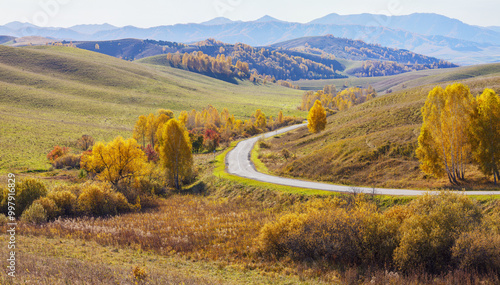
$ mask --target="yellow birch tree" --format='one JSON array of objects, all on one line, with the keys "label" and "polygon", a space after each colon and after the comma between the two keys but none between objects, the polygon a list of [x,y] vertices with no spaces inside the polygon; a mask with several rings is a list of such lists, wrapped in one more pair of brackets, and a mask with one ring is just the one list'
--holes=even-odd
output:
[{"label": "yellow birch tree", "polygon": [[449,179],[452,184],[458,184],[460,180],[464,180],[465,168],[470,158],[471,149],[469,128],[472,116],[472,96],[468,87],[462,84],[457,83],[448,86],[444,91],[442,87],[438,86],[431,90],[423,108],[422,109],[423,123],[418,141],[419,143],[416,153],[421,163],[421,168],[425,173],[437,177],[441,177],[446,173]]},{"label": "yellow birch tree", "polygon": [[327,121],[326,118],[326,112],[321,103],[319,100],[316,100],[307,117],[309,131],[312,133],[318,133],[325,129]]},{"label": "yellow birch tree", "polygon": [[159,154],[163,165],[167,170],[169,182],[177,189],[180,189],[182,180],[190,176],[192,172],[193,163],[192,152],[192,146],[189,138],[189,134],[182,124],[178,121],[174,119],[171,119],[162,127],[159,139]]},{"label": "yellow birch tree", "polygon": [[143,115],[139,116],[138,120],[135,125],[133,133],[133,138],[137,140],[142,142],[143,147],[145,147],[145,145],[147,138],[147,117]]},{"label": "yellow birch tree", "polygon": [[471,131],[473,134],[473,141],[474,157],[481,171],[486,175],[493,175],[495,185],[499,177],[500,153],[500,98],[492,89],[485,89],[483,93],[477,98],[477,106],[474,118],[471,127]]}]

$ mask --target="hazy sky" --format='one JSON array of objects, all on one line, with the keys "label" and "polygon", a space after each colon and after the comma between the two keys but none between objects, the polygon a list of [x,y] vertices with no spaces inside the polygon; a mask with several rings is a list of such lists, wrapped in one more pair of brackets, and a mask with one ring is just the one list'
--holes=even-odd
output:
[{"label": "hazy sky", "polygon": [[500,26],[500,0],[494,0],[346,0],[192,0],[175,1],[167,0],[122,0],[118,1],[112,0],[0,0],[0,25],[15,21],[28,22],[42,26],[48,26],[67,27],[78,24],[109,23],[118,26],[134,25],[140,27],[147,27],[180,23],[197,23],[221,16],[236,20],[254,20],[268,14],[282,20],[304,23],[331,13],[346,14],[373,13],[389,15],[403,15],[418,12],[432,12],[458,19],[469,24],[484,26]]}]

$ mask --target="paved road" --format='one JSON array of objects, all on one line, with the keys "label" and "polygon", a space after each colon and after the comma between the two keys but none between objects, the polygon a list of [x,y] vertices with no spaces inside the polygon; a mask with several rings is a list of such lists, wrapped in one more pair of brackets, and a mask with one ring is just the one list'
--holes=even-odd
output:
[{"label": "paved road", "polygon": [[[264,174],[257,171],[250,160],[250,154],[254,144],[258,141],[259,137],[255,137],[239,142],[235,148],[226,155],[226,169],[228,173],[238,176],[265,182],[288,186],[292,186],[311,189],[352,193],[352,187],[323,183],[313,182],[275,176]],[[375,188],[375,194],[388,195],[421,195],[429,191],[413,190],[395,189]],[[302,127],[307,126],[305,124],[291,126],[264,134],[266,138]],[[500,191],[468,191],[466,192],[459,192],[469,195],[500,195]],[[373,193],[373,188],[368,188],[356,187],[356,191],[367,193]]]}]

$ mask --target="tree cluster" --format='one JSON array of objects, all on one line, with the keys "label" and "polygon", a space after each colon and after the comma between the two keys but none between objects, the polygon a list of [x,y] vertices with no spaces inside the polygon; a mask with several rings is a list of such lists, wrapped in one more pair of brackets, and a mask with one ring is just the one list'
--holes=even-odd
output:
[{"label": "tree cluster", "polygon": [[235,59],[243,62],[247,62],[251,70],[256,70],[259,74],[268,75],[279,80],[319,79],[325,79],[340,78],[344,77],[337,73],[333,66],[299,56],[290,55],[283,51],[272,50],[264,48],[259,49],[243,44],[235,44],[230,51],[230,55]]},{"label": "tree cluster", "polygon": [[[179,115],[178,120],[186,129],[190,138],[191,146],[193,152],[210,151],[216,150],[221,143],[227,144],[233,140],[238,138],[247,137],[281,127],[294,124],[302,121],[302,119],[294,117],[284,116],[281,110],[274,120],[272,116],[268,117],[259,109],[250,118],[245,120],[237,119],[225,108],[220,112],[214,107],[210,105],[200,111],[192,110],[190,112],[182,111]],[[159,132],[164,124],[174,117],[172,111],[159,109],[157,115],[153,114],[146,116],[143,115],[138,118],[134,130],[134,138],[142,144],[143,149],[151,148],[157,151],[157,147],[161,136]],[[149,157],[155,157],[151,151],[146,151]]]},{"label": "tree cluster", "polygon": [[354,40],[343,38],[337,38],[331,35],[327,35],[323,37],[316,37],[296,40],[305,42],[297,42],[296,45],[300,47],[293,48],[293,50],[322,55],[327,54],[334,55],[335,57],[359,61],[369,60],[382,61],[391,61],[409,65],[413,64],[417,65],[432,65],[437,64],[442,67],[456,67],[456,65],[431,57],[414,53],[407,50],[383,47],[378,44],[368,44],[361,40]]},{"label": "tree cluster", "polygon": [[241,78],[250,78],[250,72],[248,63],[237,60],[235,64],[233,64],[233,60],[230,56],[226,57],[224,54],[213,57],[203,53],[201,50],[197,52],[189,53],[168,53],[166,56],[167,63],[171,66],[176,68],[180,68],[218,78],[228,79],[236,77]]},{"label": "tree cluster", "polygon": [[376,97],[376,91],[370,86],[365,89],[363,88],[353,87],[337,92],[335,85],[326,85],[323,90],[315,91],[308,91],[304,93],[301,104],[298,108],[299,110],[308,111],[312,108],[316,101],[320,102],[322,106],[331,112],[342,111],[347,110],[353,106],[367,101]]},{"label": "tree cluster", "polygon": [[[167,59],[157,58],[156,62],[162,64],[168,64],[177,68],[182,68],[212,76],[230,76],[242,78],[248,78],[251,72],[259,75],[251,78],[252,82],[259,79],[263,80],[268,77],[274,81],[279,80],[320,79],[345,78],[346,77],[336,72],[343,69],[342,65],[335,60],[328,57],[324,57],[287,50],[276,50],[269,48],[257,48],[244,44],[238,43],[234,45],[226,44],[213,39],[209,39],[188,47],[181,47],[177,48],[178,55],[170,54]],[[184,55],[187,54],[191,56],[191,61],[201,61],[197,58],[201,58],[205,61],[215,61],[220,60],[219,62],[231,60],[229,64],[224,64],[218,68],[209,69],[207,64],[191,62],[192,63],[184,62]],[[210,57],[207,60],[203,55]],[[265,79],[268,83],[271,80]],[[193,56],[198,59],[192,59]],[[236,62],[234,66],[232,62]]]},{"label": "tree cluster", "polygon": [[465,177],[466,166],[471,162],[475,163],[485,175],[493,175],[495,185],[499,176],[500,154],[500,100],[493,90],[487,89],[477,98],[473,97],[468,87],[462,84],[457,83],[447,86],[445,90],[439,86],[430,91],[422,111],[423,123],[418,141],[419,145],[416,153],[421,163],[421,168],[425,173],[437,177],[447,176],[451,184],[459,184]]},{"label": "tree cluster", "polygon": [[370,60],[363,62],[362,67],[355,68],[348,71],[349,74],[359,77],[368,77],[387,76],[399,74],[412,71],[422,70],[454,67],[455,65],[445,61],[437,61],[430,63],[421,64],[408,62],[406,64],[393,61],[376,61]]}]

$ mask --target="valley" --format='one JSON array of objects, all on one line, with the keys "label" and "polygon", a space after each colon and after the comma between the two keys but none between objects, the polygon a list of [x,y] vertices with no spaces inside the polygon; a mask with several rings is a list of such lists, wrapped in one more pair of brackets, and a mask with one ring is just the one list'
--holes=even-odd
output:
[{"label": "valley", "polygon": [[[85,24],[50,27],[14,21],[0,26],[0,230],[1,256],[16,255],[16,277],[6,275],[12,262],[2,257],[0,284],[243,284],[498,284],[500,280],[500,186],[497,180],[500,151],[500,32],[497,26],[479,27],[437,14],[421,13],[387,16],[376,14],[341,15],[333,13],[298,23],[265,16],[255,20],[232,20],[221,14],[209,21],[158,26],[120,26],[113,24]],[[13,224],[15,220],[16,249],[7,249]],[[247,2],[235,10],[258,4]]]}]

